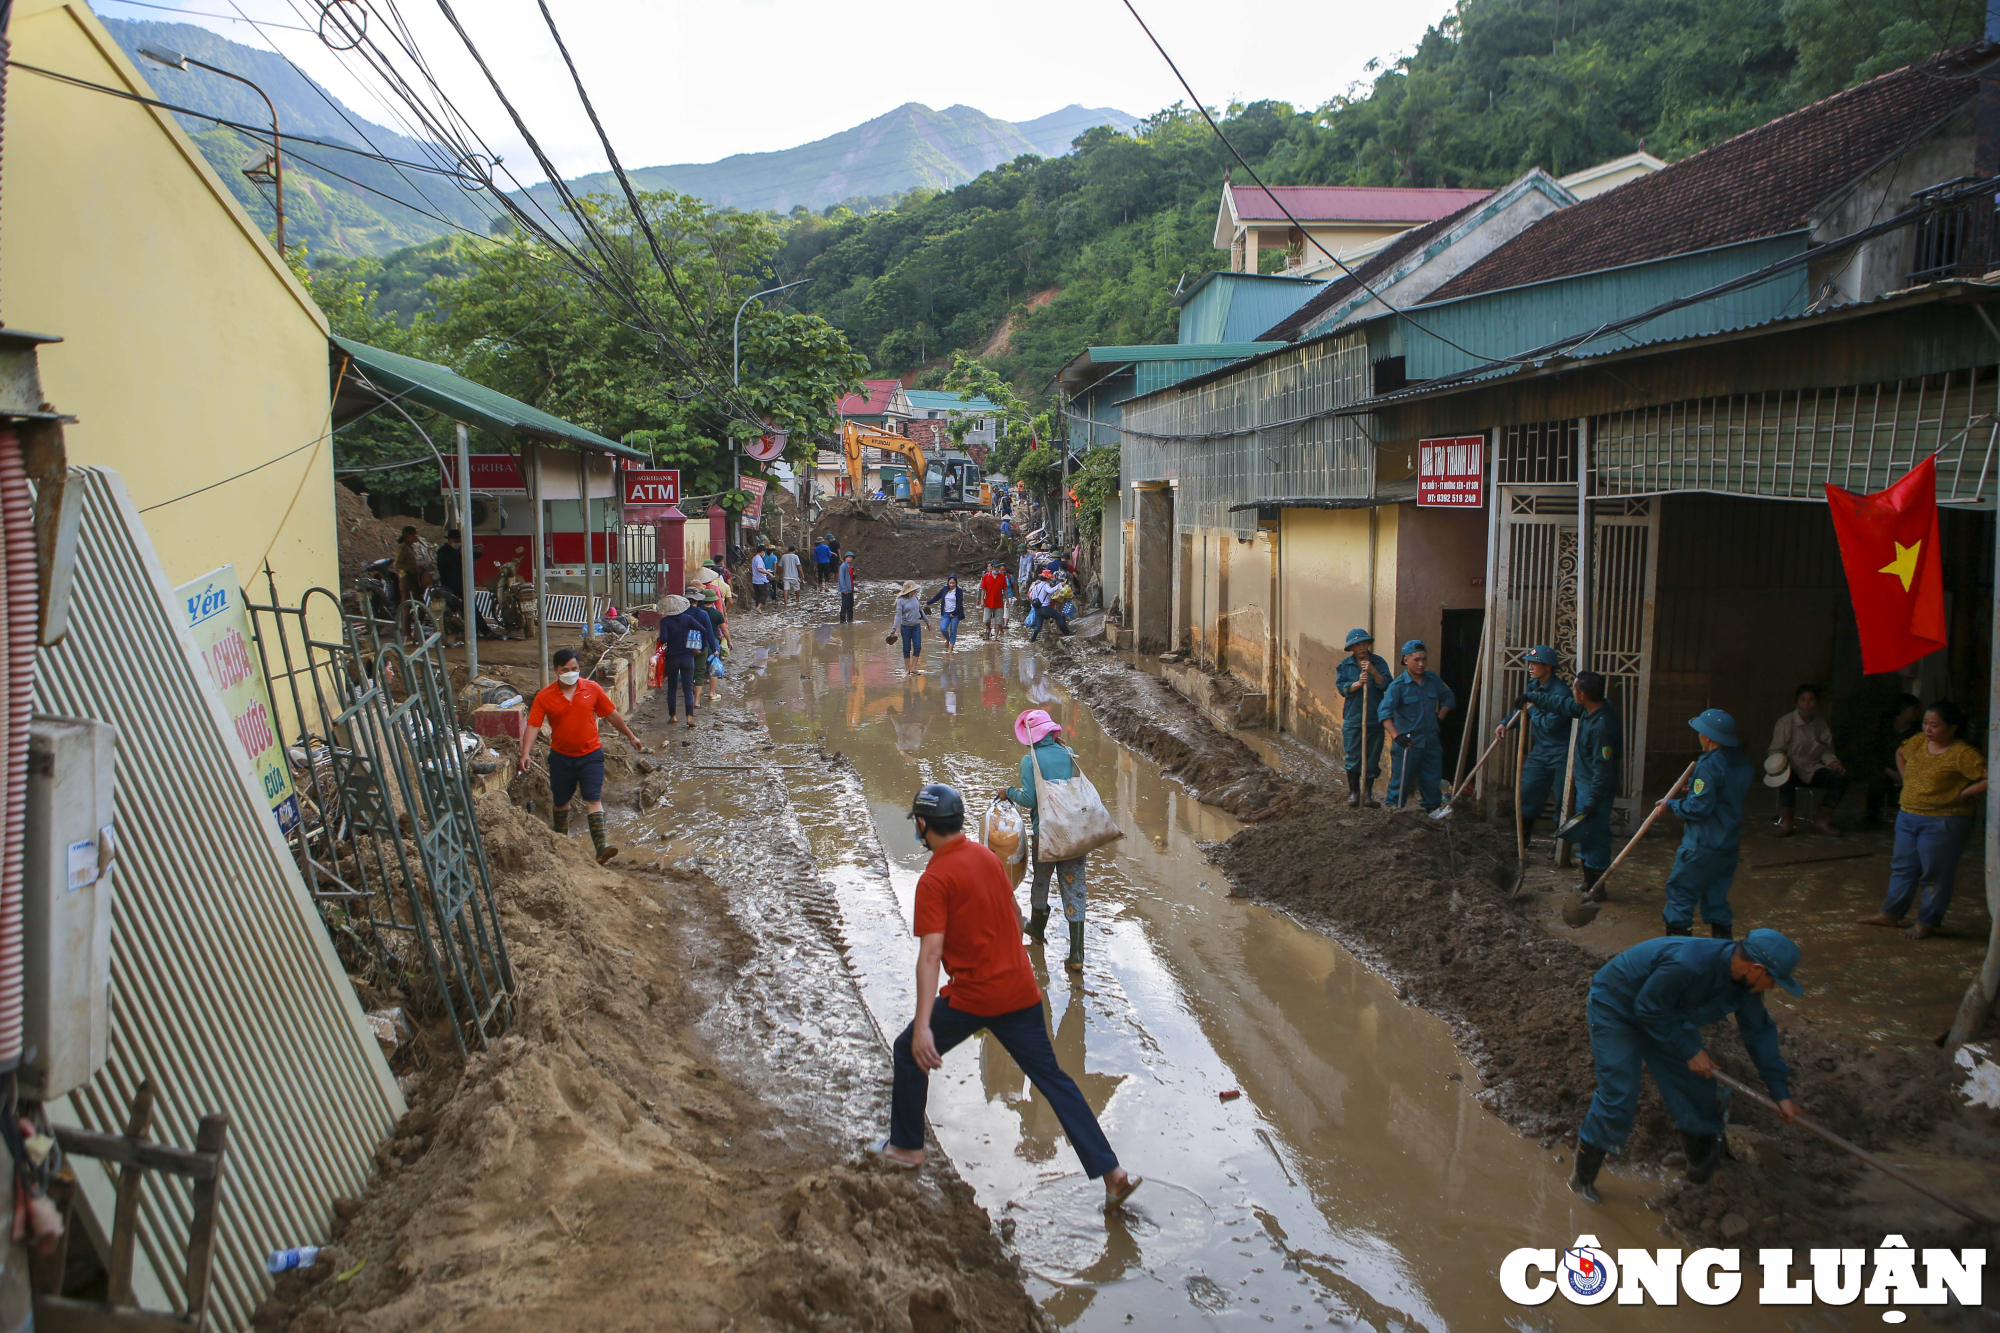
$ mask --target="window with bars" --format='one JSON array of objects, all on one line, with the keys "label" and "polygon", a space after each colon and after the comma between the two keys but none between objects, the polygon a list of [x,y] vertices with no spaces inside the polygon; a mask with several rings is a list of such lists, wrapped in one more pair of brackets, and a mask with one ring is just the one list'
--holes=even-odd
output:
[{"label": "window with bars", "polygon": [[1574,485],[1576,481],[1577,422],[1571,419],[1509,426],[1502,431],[1496,475],[1500,484],[1527,485]]}]

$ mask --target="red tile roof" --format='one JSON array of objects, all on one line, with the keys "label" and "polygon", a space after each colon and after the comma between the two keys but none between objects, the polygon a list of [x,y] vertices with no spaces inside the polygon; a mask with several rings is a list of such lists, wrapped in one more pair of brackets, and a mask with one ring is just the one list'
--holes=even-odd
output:
[{"label": "red tile roof", "polygon": [[1230,185],[1239,221],[1285,222],[1285,213],[1277,206],[1280,201],[1299,222],[1423,223],[1433,221],[1487,196],[1488,190],[1331,186],[1274,187],[1270,190]]},{"label": "red tile roof", "polygon": [[873,379],[862,381],[869,392],[866,397],[850,394],[840,400],[836,411],[842,416],[855,416],[882,415],[887,409],[891,397],[900,386],[900,381],[896,379]]},{"label": "red tile roof", "polygon": [[[1862,83],[1542,219],[1428,296],[1432,303],[1798,231],[1810,225],[1809,211],[1976,97],[1980,82],[1964,76],[1968,64],[1986,59],[1976,45]],[[1912,190],[1936,182],[1912,181]]]}]

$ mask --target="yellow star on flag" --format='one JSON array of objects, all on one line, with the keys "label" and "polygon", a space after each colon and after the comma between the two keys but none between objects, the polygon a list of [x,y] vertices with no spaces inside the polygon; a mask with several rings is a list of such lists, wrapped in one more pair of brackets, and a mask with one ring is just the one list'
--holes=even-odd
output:
[{"label": "yellow star on flag", "polygon": [[1916,570],[1922,543],[1921,539],[1913,545],[1905,546],[1899,542],[1893,542],[1896,558],[1877,572],[1898,576],[1905,592],[1910,589]]}]

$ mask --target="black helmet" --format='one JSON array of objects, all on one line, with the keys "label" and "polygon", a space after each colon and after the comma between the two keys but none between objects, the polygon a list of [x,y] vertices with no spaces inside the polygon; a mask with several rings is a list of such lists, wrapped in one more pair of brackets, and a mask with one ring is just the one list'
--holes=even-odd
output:
[{"label": "black helmet", "polygon": [[963,817],[965,808],[961,794],[949,785],[941,783],[930,783],[921,788],[913,800],[909,816],[929,819]]}]

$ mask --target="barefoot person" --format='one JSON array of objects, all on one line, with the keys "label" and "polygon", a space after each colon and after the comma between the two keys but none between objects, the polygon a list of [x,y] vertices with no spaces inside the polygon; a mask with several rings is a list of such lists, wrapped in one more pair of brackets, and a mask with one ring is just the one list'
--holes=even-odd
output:
[{"label": "barefoot person", "polygon": [[597,719],[606,716],[638,754],[647,749],[625,721],[606,692],[593,681],[582,679],[576,652],[567,648],[556,650],[551,659],[558,678],[535,695],[527,718],[529,731],[522,745],[519,770],[525,774],[531,761],[533,738],[546,721],[551,730],[548,770],[553,804],[553,830],[560,835],[567,835],[569,806],[579,787],[586,803],[589,828],[598,863],[604,863],[616,856],[618,849],[607,842],[602,796],[605,766]]},{"label": "barefoot person", "polygon": [[[920,789],[911,808],[918,840],[932,855],[915,891],[914,930],[921,943],[916,972],[916,1015],[893,1043],[894,1078],[890,1134],[870,1147],[874,1153],[904,1167],[920,1167],[925,1159],[925,1119],[929,1072],[941,1067],[943,1054],[983,1029],[990,1031],[1051,1106],[1089,1177],[1104,1180],[1106,1209],[1118,1207],[1143,1181],[1121,1168],[1097,1120],[1070,1075],[1056,1061],[1036,981],[1021,935],[1021,922],[1007,875],[993,851],[964,837],[964,803],[958,790],[935,782]],[[940,964],[951,980],[939,990]]]}]

